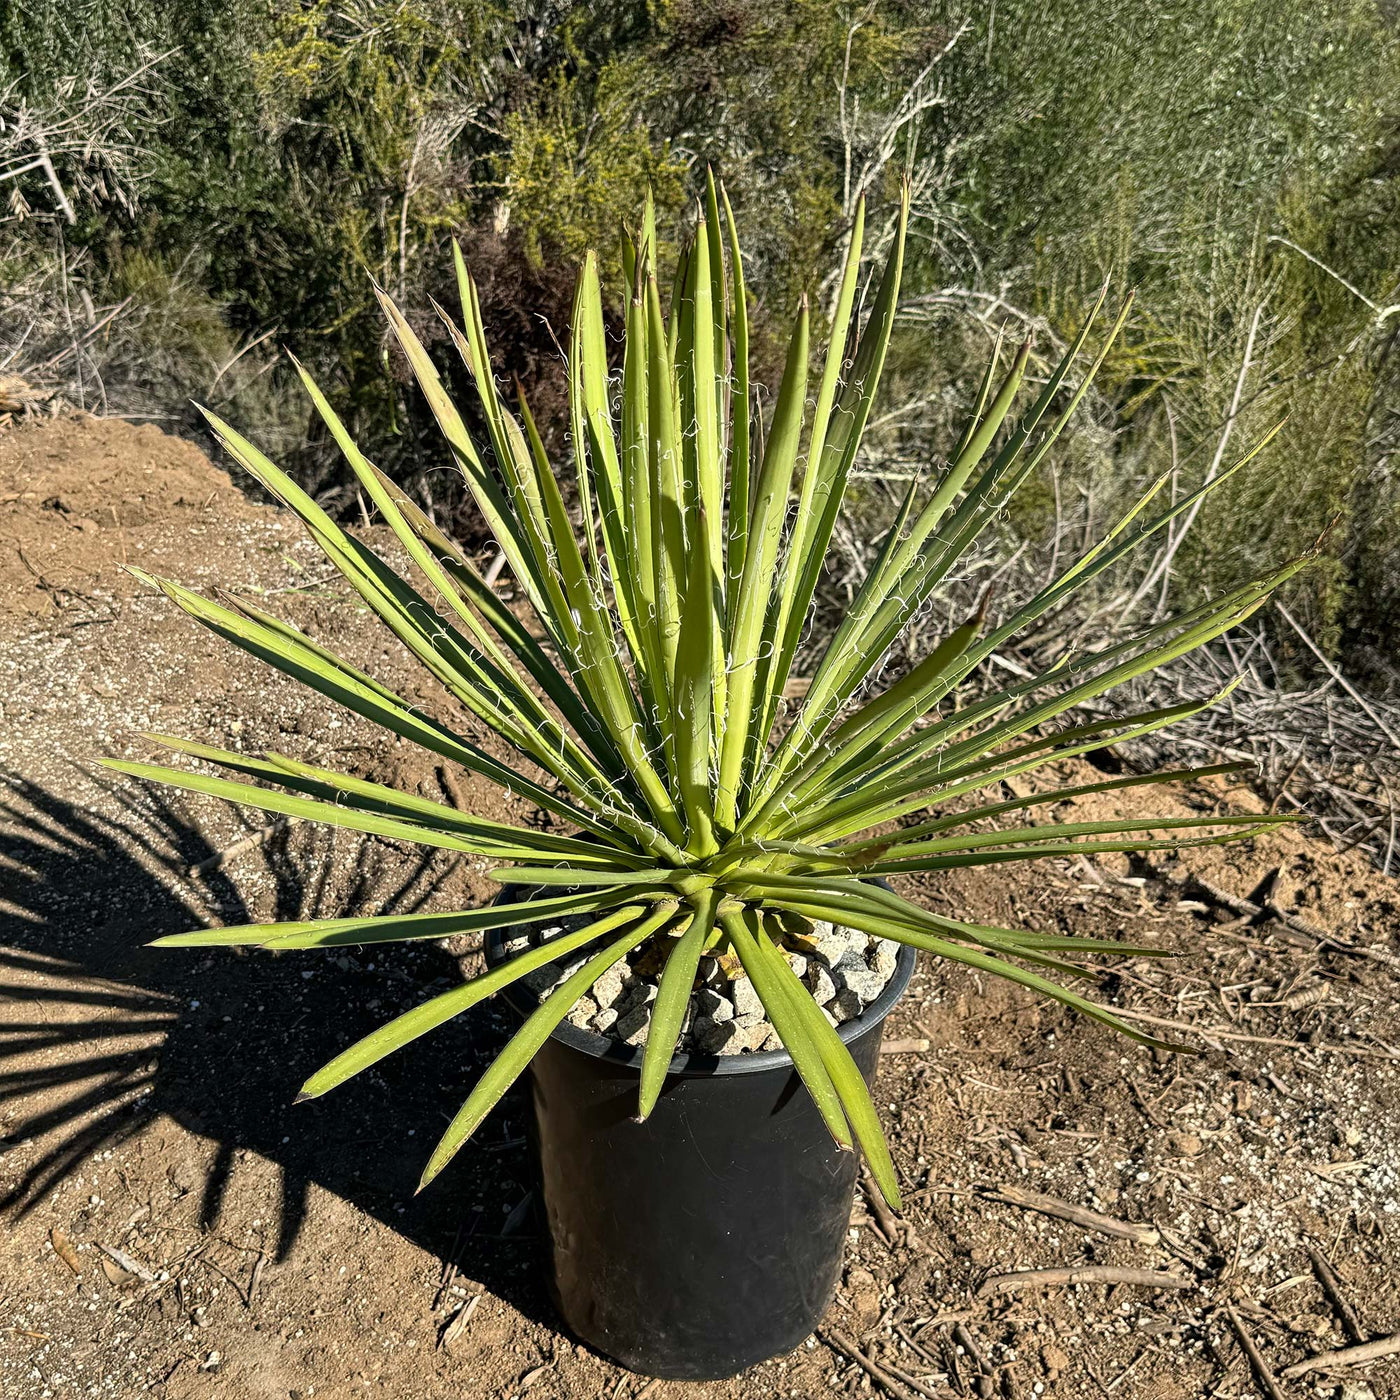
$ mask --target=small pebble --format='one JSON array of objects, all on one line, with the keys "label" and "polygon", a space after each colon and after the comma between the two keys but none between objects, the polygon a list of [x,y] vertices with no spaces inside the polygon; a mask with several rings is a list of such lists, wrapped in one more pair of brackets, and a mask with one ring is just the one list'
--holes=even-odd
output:
[{"label": "small pebble", "polygon": [[837,993],[830,1006],[835,1015],[837,1024],[859,1017],[863,1008],[863,1003],[858,994],[849,988],[842,987]]},{"label": "small pebble", "polygon": [[713,988],[702,987],[692,996],[692,1003],[695,1007],[698,1016],[706,1017],[715,1022],[731,1021],[735,1015],[735,1006],[728,998]]},{"label": "small pebble", "polygon": [[624,966],[616,963],[597,979],[593,986],[593,995],[599,1007],[610,1008],[617,1006],[623,994],[624,980]]},{"label": "small pebble", "polygon": [[650,1001],[642,1000],[626,1012],[619,1015],[612,1028],[611,1034],[617,1039],[630,1046],[636,1047],[645,1043],[651,1017]]},{"label": "small pebble", "polygon": [[746,977],[733,982],[731,994],[735,1013],[735,1019],[746,1025],[765,1016],[765,1012],[762,1002],[752,984]]},{"label": "small pebble", "polygon": [[720,1023],[706,1016],[697,1016],[692,1028],[692,1039],[696,1049],[700,1054],[717,1055],[735,1052],[739,1047],[730,1048],[732,1043],[743,1038],[743,1028],[731,1018]]}]

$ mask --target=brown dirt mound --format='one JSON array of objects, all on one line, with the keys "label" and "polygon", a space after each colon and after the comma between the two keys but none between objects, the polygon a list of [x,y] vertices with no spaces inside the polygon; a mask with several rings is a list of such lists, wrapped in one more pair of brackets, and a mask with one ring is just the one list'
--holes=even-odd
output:
[{"label": "brown dirt mound", "polygon": [[14,426],[0,435],[0,612],[47,616],[99,591],[133,592],[137,586],[119,572],[141,541],[166,524],[211,518],[245,518],[256,509],[193,443],[167,435],[154,426],[74,414],[62,418]]}]

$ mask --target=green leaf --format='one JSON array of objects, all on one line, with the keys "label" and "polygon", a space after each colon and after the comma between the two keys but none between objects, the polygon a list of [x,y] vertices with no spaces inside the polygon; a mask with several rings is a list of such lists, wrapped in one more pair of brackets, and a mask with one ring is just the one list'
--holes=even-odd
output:
[{"label": "green leaf", "polygon": [[746,560],[750,510],[750,422],[749,335],[746,291],[740,248],[733,214],[727,193],[721,188],[732,275],[731,302],[733,321],[733,381],[730,400],[731,408],[730,475],[726,579],[728,606],[727,625],[732,632],[734,610]]},{"label": "green leaf", "polygon": [[371,467],[384,490],[390,495],[404,521],[425,544],[460,591],[508,647],[587,746],[601,766],[614,777],[623,774],[621,759],[563,671],[551,660],[543,647],[496,593],[465,553],[438,528],[398,485],[376,468]]},{"label": "green leaf", "polygon": [[429,1000],[383,1025],[342,1052],[304,1082],[295,1102],[319,1097],[399,1049],[513,983],[530,972],[590,944],[617,927],[633,922],[648,911],[642,905],[629,905],[570,933],[562,934],[517,955],[484,974]]},{"label": "green leaf", "polygon": [[[674,695],[676,778],[684,805],[688,830],[687,853],[700,860],[717,852],[710,784],[714,684],[716,665],[724,650],[719,631],[721,615],[716,608],[711,554],[701,541],[689,551],[688,578],[677,649]],[[707,517],[702,506],[699,511],[701,531]]]},{"label": "green leaf", "polygon": [[664,680],[664,666],[657,601],[659,539],[651,477],[649,320],[646,299],[648,252],[642,248],[627,305],[621,413],[621,475],[622,507],[627,526],[620,540],[626,554],[627,579],[634,598],[634,621],[640,653],[636,660],[657,725],[666,733],[669,713],[669,690]]},{"label": "green leaf", "polygon": [[753,737],[754,699],[759,678],[760,648],[800,436],[806,391],[808,347],[808,310],[805,297],[799,308],[753,504],[753,518],[729,650],[728,704],[722,742],[716,808],[717,821],[723,830],[732,831],[737,824],[738,802]]},{"label": "green leaf", "polygon": [[[1092,673],[1088,678],[977,733],[958,744],[948,744],[952,732],[968,729],[989,712],[1006,706],[1010,698],[1093,667],[1102,657],[1036,678],[917,733],[906,744],[893,746],[887,758],[865,770],[851,789],[825,802],[806,803],[801,819],[780,823],[776,834],[826,840],[849,834],[895,815],[891,810],[900,798],[914,796],[941,782],[964,761],[979,758],[1003,743],[1135,677],[1162,666],[1237,625],[1265,602],[1271,589],[1299,566],[1289,565],[1204,609],[1201,618],[1167,639]],[[1138,641],[1105,651],[1104,656],[1132,653]]]},{"label": "green leaf", "polygon": [[[533,839],[539,835],[522,828],[461,825],[455,830],[448,826],[385,816],[332,801],[321,801],[207,775],[151,764],[119,760],[103,760],[103,766],[130,776],[283,815],[429,847],[515,860],[559,860],[566,852],[550,842]],[[600,847],[591,852],[579,841],[572,853],[575,858],[608,861],[608,849]],[[628,871],[623,879],[642,872]]]},{"label": "green leaf", "polygon": [[[501,486],[485,466],[428,353],[391,300],[376,285],[375,292],[386,317],[479,509],[483,514],[540,619],[556,642],[553,618],[547,602],[545,583],[522,521]],[[459,331],[448,321],[448,329],[476,379],[481,366]],[[460,283],[468,280],[459,247],[454,243],[454,255]],[[489,377],[489,359],[485,369]]]},{"label": "green leaf", "polygon": [[612,866],[603,869],[571,867],[534,867],[517,869],[501,868],[486,872],[486,878],[503,885],[543,886],[547,885],[573,887],[634,884],[655,886],[664,884],[676,873],[672,868],[652,866],[644,869],[629,869]]},{"label": "green leaf", "polygon": [[420,1191],[443,1170],[512,1084],[571,1008],[601,975],[673,917],[676,905],[669,905],[634,927],[584,964],[545,999],[487,1069],[437,1145],[423,1173],[418,1187]]},{"label": "green leaf", "polygon": [[580,682],[593,699],[595,711],[625,759],[631,775],[641,789],[651,813],[668,841],[656,847],[677,860],[681,854],[672,843],[685,839],[674,798],[652,762],[641,737],[644,732],[635,697],[620,662],[610,614],[591,584],[561,493],[547,462],[541,462],[538,478],[547,531],[546,540],[556,564],[565,607],[569,613],[576,636],[576,650],[581,663]]},{"label": "green leaf", "polygon": [[1051,789],[1044,792],[972,808],[900,830],[895,838],[879,837],[836,848],[853,854],[877,848],[886,850],[896,843],[902,845],[936,833],[1037,806],[1058,804],[1087,795],[1172,782],[1189,783],[1207,777],[1235,773],[1251,769],[1256,765],[1248,761],[1234,761],[1202,767],[1168,770],[1152,774],[1140,774],[1088,784]]},{"label": "green leaf", "polygon": [[479,909],[441,913],[356,917],[235,926],[160,937],[146,946],[156,947],[261,946],[282,949],[328,947],[429,939],[520,924],[536,923],[572,914],[593,913],[636,899],[640,893],[667,894],[665,890],[639,892],[631,886],[599,892],[586,892],[509,904],[495,904]]},{"label": "green leaf", "polygon": [[1139,1031],[1104,1008],[1069,989],[994,955],[921,932],[891,918],[869,913],[862,906],[850,907],[838,900],[784,898],[775,902],[809,918],[831,919],[869,934],[892,939],[1022,985],[1074,1009],[1135,1041],[1153,1048],[1174,1051],[1188,1051],[1189,1047],[1163,1041]]},{"label": "green leaf", "polygon": [[655,268],[648,269],[645,297],[647,362],[648,490],[650,496],[655,570],[654,589],[661,671],[654,680],[654,690],[665,695],[665,712],[674,710],[674,684],[680,625],[680,588],[685,575],[685,518],[687,495],[684,485],[674,364],[662,316]]},{"label": "green leaf", "polygon": [[757,939],[761,952],[767,957],[778,983],[783,987],[817,1049],[851,1128],[885,1200],[896,1210],[902,1206],[896,1171],[865,1080],[835,1028],[831,1026],[810,993],[797,977],[785,957],[761,929]]},{"label": "green leaf", "polygon": [[771,731],[812,598],[816,590],[854,461],[876,394],[897,311],[909,210],[910,189],[907,180],[902,188],[898,222],[869,321],[855,351],[833,421],[832,410],[838,379],[843,367],[858,272],[864,224],[864,198],[858,202],[824,373],[814,412],[806,469],[773,626],[774,650],[763,681],[764,709],[758,745],[760,755]]},{"label": "green leaf", "polygon": [[1287,825],[1312,819],[1306,814],[1295,813],[1266,817],[1255,814],[1230,814],[1181,817],[1147,817],[1125,820],[1050,824],[970,833],[912,842],[894,841],[871,868],[881,874],[890,873],[888,867],[903,868],[906,860],[939,854],[1012,846],[1068,842],[1075,837],[1095,835],[1115,835],[1143,831],[1188,830],[1214,827]]},{"label": "green leaf", "polygon": [[711,888],[702,891],[695,899],[695,912],[682,936],[668,957],[660,979],[657,998],[653,1004],[640,1077],[638,1119],[645,1120],[653,1111],[664,1084],[666,1072],[674,1055],[695,980],[700,957],[715,926],[718,894]]},{"label": "green leaf", "polygon": [[841,1100],[820,1050],[804,1020],[800,1005],[784,982],[778,978],[758,944],[756,915],[749,911],[728,911],[721,908],[720,920],[724,929],[766,1011],[835,1142],[841,1149],[852,1150],[852,1137]]},{"label": "green leaf", "polygon": [[337,703],[509,790],[525,796],[542,808],[565,818],[609,845],[621,844],[619,831],[494,758],[479,747],[419,712],[378,682],[367,681],[354,669],[318,646],[308,644],[296,630],[286,625],[271,629],[245,611],[242,616],[172,582],[133,570],[134,575],[166,593],[178,606],[219,635]]}]

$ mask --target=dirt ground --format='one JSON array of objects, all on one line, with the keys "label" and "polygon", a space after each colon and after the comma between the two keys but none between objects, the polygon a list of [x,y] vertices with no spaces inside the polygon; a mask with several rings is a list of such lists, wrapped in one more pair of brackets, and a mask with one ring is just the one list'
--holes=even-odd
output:
[{"label": "dirt ground", "polygon": [[[909,1199],[899,1222],[858,1198],[842,1289],[816,1340],[729,1383],[655,1383],[623,1371],[563,1334],[541,1287],[539,1227],[518,1089],[432,1189],[412,1195],[425,1155],[507,1029],[501,1012],[479,1008],[316,1103],[290,1107],[304,1075],[371,1026],[461,978],[464,949],[402,945],[372,955],[148,950],[151,937],[203,924],[474,903],[493,890],[473,864],[295,826],[258,836],[260,816],[114,779],[94,759],[155,753],[143,730],[294,753],[500,813],[511,806],[347,718],[204,633],[122,571],[123,563],[247,592],[424,702],[431,695],[287,518],[249,502],[190,445],[120,422],[75,417],[0,434],[0,1194],[0,1393],[10,1400],[55,1396],[496,1398],[707,1400],[839,1394],[1032,1397],[1400,1396],[1400,1358],[1281,1376],[1304,1357],[1400,1332],[1399,886],[1302,832],[1148,865],[1110,859],[1001,867],[925,884],[921,897],[974,918],[1144,941],[1180,955],[1118,963],[1099,994],[1199,1055],[1153,1054],[1009,987],[926,963],[890,1022],[877,1093]],[[1217,784],[1080,800],[1075,813],[1260,805],[1248,786]],[[1020,1270],[1147,1270],[1170,1277],[1145,1283],[1004,1278]],[[1254,894],[1293,917],[1240,917],[1228,900]],[[1062,1217],[1064,1204],[1109,1216],[1109,1234]],[[1050,1215],[1025,1206],[1025,1191],[1053,1198]]]}]

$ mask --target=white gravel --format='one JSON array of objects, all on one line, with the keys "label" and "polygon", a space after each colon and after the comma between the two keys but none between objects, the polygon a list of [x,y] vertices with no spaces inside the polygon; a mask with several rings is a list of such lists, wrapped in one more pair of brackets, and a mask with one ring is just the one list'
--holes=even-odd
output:
[{"label": "white gravel", "polygon": [[[894,974],[897,958],[896,944],[822,921],[802,927],[785,950],[794,973],[804,982],[833,1026],[857,1018],[880,996]],[[740,970],[732,974],[718,958],[703,956],[678,1045],[680,1052],[722,1056],[779,1049],[782,1045],[751,982]],[[651,977],[635,973],[625,959],[604,973],[566,1018],[577,1027],[635,1047],[645,1046],[658,985]],[[579,952],[562,963],[549,963],[522,978],[520,982],[541,999],[579,967],[587,952]],[[522,929],[505,941],[512,954],[547,941],[565,931],[560,927]]]}]

